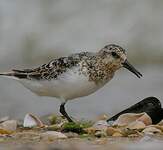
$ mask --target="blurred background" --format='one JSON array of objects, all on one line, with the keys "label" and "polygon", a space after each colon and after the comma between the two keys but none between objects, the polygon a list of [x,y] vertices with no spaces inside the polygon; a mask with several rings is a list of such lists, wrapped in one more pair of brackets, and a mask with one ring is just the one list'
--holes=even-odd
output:
[{"label": "blurred background", "polygon": [[[91,0],[87,1],[81,0],[16,0],[0,0],[0,71],[6,71],[15,68],[32,68],[58,57],[68,55],[72,53],[84,51],[97,51],[107,44],[112,43],[120,45],[127,50],[128,56],[130,61],[139,71],[143,73],[143,78],[139,79],[124,69],[119,70],[114,79],[102,89],[90,96],[82,98],[82,100],[70,101],[67,105],[67,111],[73,116],[77,118],[94,119],[96,116],[104,113],[110,115],[114,114],[139,101],[148,96],[155,96],[159,98],[163,101],[163,68],[162,70],[163,58],[163,0],[139,0],[135,1],[127,0]],[[17,118],[21,118],[28,112],[38,115],[45,115],[51,113],[58,113],[59,106],[60,102],[54,98],[50,98],[44,97],[40,98],[29,91],[17,82],[6,78],[0,78],[0,117],[7,115]]]}]

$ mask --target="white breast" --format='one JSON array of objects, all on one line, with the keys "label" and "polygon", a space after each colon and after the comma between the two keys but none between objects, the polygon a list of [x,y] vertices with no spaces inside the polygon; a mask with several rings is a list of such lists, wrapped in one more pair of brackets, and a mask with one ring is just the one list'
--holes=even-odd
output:
[{"label": "white breast", "polygon": [[56,79],[49,80],[44,80],[40,81],[36,80],[20,80],[23,85],[38,95],[42,96],[46,96],[55,97],[66,100],[70,100],[79,97],[86,96],[94,92],[104,85],[98,85],[91,81],[90,83],[89,78],[82,74],[81,75],[77,72],[79,68],[75,67],[74,68],[70,70],[70,69],[66,72],[62,74],[61,75],[61,76]]}]

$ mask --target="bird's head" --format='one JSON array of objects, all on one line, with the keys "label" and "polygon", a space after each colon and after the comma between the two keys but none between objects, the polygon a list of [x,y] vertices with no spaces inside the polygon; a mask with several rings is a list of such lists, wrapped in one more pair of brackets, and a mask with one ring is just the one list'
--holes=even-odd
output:
[{"label": "bird's head", "polygon": [[143,75],[138,71],[128,62],[126,53],[125,49],[124,49],[121,47],[117,45],[113,44],[108,44],[110,45],[107,45],[99,51],[100,56],[103,57],[103,61],[107,64],[112,67],[114,71],[118,70],[119,68],[123,67],[127,69],[133,73],[139,78]]}]

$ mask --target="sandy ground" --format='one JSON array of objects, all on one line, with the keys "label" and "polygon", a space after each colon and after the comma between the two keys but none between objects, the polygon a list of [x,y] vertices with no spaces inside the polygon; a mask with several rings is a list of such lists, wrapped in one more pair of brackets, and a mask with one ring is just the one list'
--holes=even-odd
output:
[{"label": "sandy ground", "polygon": [[27,150],[87,150],[85,149],[94,150],[109,150],[107,149],[116,150],[139,150],[150,149],[161,150],[163,145],[162,140],[163,142],[163,137],[159,135],[159,136],[153,135],[155,136],[149,135],[148,135],[141,137],[136,138],[116,137],[98,138],[92,137],[74,138],[50,140],[51,139],[43,139],[39,136],[42,131],[40,129],[39,131],[27,130],[28,131],[18,132],[17,133],[10,136],[0,137],[0,150],[22,150],[20,149]]},{"label": "sandy ground", "polygon": [[36,135],[38,134],[28,133],[27,135],[22,138],[16,138],[12,139],[8,138],[9,139],[0,142],[0,149],[6,149],[17,150],[22,149],[27,150],[25,149],[38,150],[53,150],[51,149],[58,150],[64,150],[62,149],[69,150],[79,150],[92,149],[96,150],[100,149],[101,150],[110,149],[114,150],[125,149],[125,144],[126,146],[130,143],[134,141],[136,141],[136,139],[122,138],[88,138],[90,139],[82,138],[75,138],[63,140],[51,140],[53,141],[47,140],[42,140]]}]

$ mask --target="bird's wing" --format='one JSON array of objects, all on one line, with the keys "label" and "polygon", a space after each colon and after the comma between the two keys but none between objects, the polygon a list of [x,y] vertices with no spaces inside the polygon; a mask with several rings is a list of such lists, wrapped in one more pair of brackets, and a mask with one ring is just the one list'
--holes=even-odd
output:
[{"label": "bird's wing", "polygon": [[20,79],[32,79],[39,80],[46,79],[48,80],[55,79],[60,75],[65,72],[66,72],[66,70],[71,68],[72,67],[76,66],[81,60],[86,59],[93,55],[93,53],[87,52],[80,52],[82,53],[77,53],[69,56],[67,57],[63,57],[56,59],[53,60],[46,64],[44,64],[41,66],[37,68],[33,69],[29,69],[19,70],[15,69],[11,70],[14,72],[11,72],[3,74],[4,73],[0,74],[0,75],[4,75],[13,76]]}]

